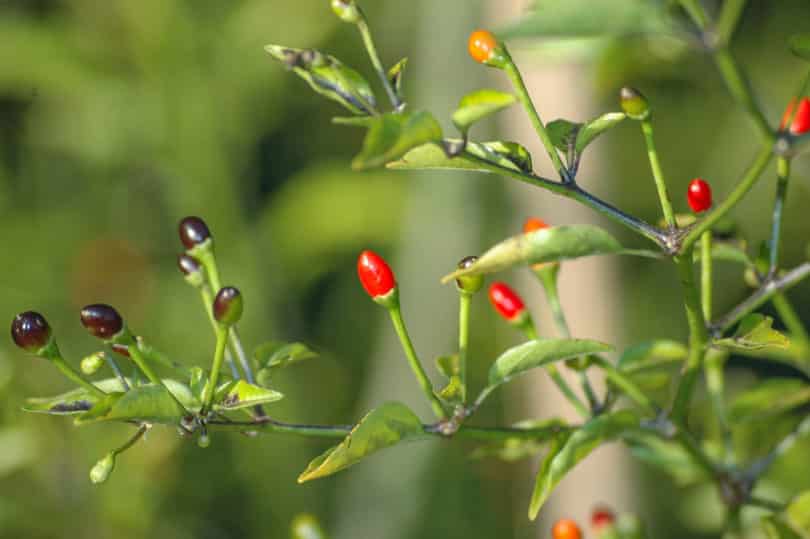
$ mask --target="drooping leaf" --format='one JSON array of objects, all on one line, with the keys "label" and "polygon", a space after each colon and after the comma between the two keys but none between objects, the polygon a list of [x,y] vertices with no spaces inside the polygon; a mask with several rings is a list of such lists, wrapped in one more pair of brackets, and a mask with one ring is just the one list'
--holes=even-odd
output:
[{"label": "drooping leaf", "polygon": [[607,344],[591,340],[577,339],[545,339],[529,341],[509,349],[500,355],[495,361],[489,371],[487,387],[482,391],[482,396],[486,396],[496,388],[528,370],[555,362],[570,359],[584,355],[593,354],[611,351],[612,347]]},{"label": "drooping leaf", "polygon": [[810,537],[810,489],[799,494],[792,499],[785,510],[785,520],[791,527],[802,535],[805,539]]},{"label": "drooping leaf", "polygon": [[529,420],[516,423],[512,427],[522,429],[532,429],[532,438],[522,437],[516,435],[494,443],[478,447],[472,452],[471,457],[476,459],[487,458],[496,458],[508,462],[513,462],[534,456],[541,452],[547,443],[553,439],[566,436],[570,429],[564,421],[558,418],[541,420]]},{"label": "drooping leaf", "polygon": [[361,115],[367,115],[374,114],[376,104],[374,95],[369,84],[362,75],[353,69],[345,65],[333,56],[317,51],[309,49],[304,50],[274,45],[268,45],[264,48],[272,57],[283,63],[308,83],[313,90],[326,97],[338,102],[353,113]]},{"label": "drooping leaf", "polygon": [[547,479],[551,473],[551,468],[555,458],[559,455],[572,435],[569,431],[552,439],[547,452],[542,461],[535,479],[535,483],[528,511],[529,519],[534,520],[539,512],[544,500],[549,495],[543,492]]},{"label": "drooping leaf", "polygon": [[588,256],[619,253],[624,250],[617,240],[603,229],[589,225],[571,225],[569,226],[555,226],[516,236],[507,239],[489,249],[472,265],[464,269],[459,269],[442,278],[442,282],[446,283],[460,276],[494,273],[518,265],[560,261]]},{"label": "drooping leaf", "polygon": [[468,94],[461,99],[457,108],[452,117],[453,123],[462,133],[466,133],[473,124],[488,116],[498,112],[514,104],[516,100],[515,96],[511,94],[489,89],[481,89]]},{"label": "drooping leaf", "polygon": [[546,130],[554,146],[563,151],[567,151],[569,147],[574,145],[579,131],[583,124],[573,122],[563,119],[556,119],[546,124]]},{"label": "drooping leaf", "polygon": [[203,369],[199,367],[192,367],[189,382],[189,387],[192,393],[198,400],[202,399],[205,387],[209,379],[208,373]]},{"label": "drooping leaf", "polygon": [[310,463],[298,479],[299,483],[331,475],[358,462],[363,458],[377,451],[394,445],[404,440],[420,437],[424,432],[419,418],[403,404],[396,402],[388,402],[372,411],[361,420],[340,444],[331,448]]},{"label": "drooping leaf", "polygon": [[703,468],[696,464],[693,458],[684,450],[682,445],[674,441],[665,439],[654,433],[640,429],[630,431],[624,434],[623,439],[630,449],[634,457],[658,469],[671,476],[675,483],[681,486],[686,486],[700,482],[708,478],[707,474]]},{"label": "drooping leaf", "polygon": [[793,54],[803,59],[810,61],[810,33],[795,34],[789,38],[789,45]]},{"label": "drooping leaf", "polygon": [[537,477],[536,484],[532,497],[529,510],[530,519],[534,519],[554,488],[571,469],[590,454],[594,449],[603,443],[617,438],[639,427],[639,418],[632,411],[626,410],[598,416],[590,420],[568,437],[557,452],[552,455],[548,462],[543,464]]},{"label": "drooping leaf", "polygon": [[673,25],[664,9],[658,3],[645,0],[537,0],[523,18],[498,33],[503,39],[552,37],[588,37],[651,34],[673,31]]},{"label": "drooping leaf", "polygon": [[266,388],[251,384],[242,379],[228,384],[227,388],[216,393],[219,399],[214,406],[215,410],[228,411],[235,410],[275,402],[283,398],[281,393]]},{"label": "drooping leaf", "polygon": [[[532,171],[532,159],[528,151],[521,145],[513,142],[497,141],[488,142],[468,142],[465,149],[470,155],[465,154],[449,157],[443,149],[434,143],[420,146],[411,150],[399,160],[389,163],[387,167],[393,169],[416,170],[473,170],[481,172],[493,172],[482,165],[477,159],[488,160],[505,169],[524,173]],[[442,145],[452,147],[460,147],[463,142],[459,139],[445,139]]]},{"label": "drooping leaf", "polygon": [[394,89],[394,90],[399,97],[402,97],[402,82],[404,70],[408,62],[408,57],[402,59],[389,69],[387,76],[389,81]]},{"label": "drooping leaf", "polygon": [[792,530],[790,526],[775,515],[770,515],[762,518],[761,523],[762,529],[768,539],[806,539],[807,535],[803,537],[793,530]]},{"label": "drooping leaf", "polygon": [[797,378],[772,378],[760,382],[754,387],[737,395],[730,405],[728,413],[729,421],[738,422],[765,418],[783,413],[810,402],[810,385]]},{"label": "drooping leaf", "polygon": [[[111,394],[108,402],[100,401],[90,410],[76,419],[76,424],[83,424],[99,421],[127,421],[159,423],[178,423],[185,413],[162,385],[147,384],[135,387],[122,394]],[[194,397],[190,389],[185,384],[172,380],[163,380],[173,395],[190,411],[199,409],[200,403]]]},{"label": "drooping leaf", "polygon": [[623,112],[610,112],[602,115],[588,122],[578,130],[576,136],[575,149],[577,153],[581,153],[588,145],[600,135],[609,129],[617,125],[627,118]]},{"label": "drooping leaf", "polygon": [[642,343],[629,348],[624,351],[618,360],[617,367],[621,370],[627,373],[632,373],[661,366],[665,366],[682,361],[688,356],[688,348],[682,344],[676,341],[666,340],[657,340]]},{"label": "drooping leaf", "polygon": [[294,363],[317,357],[318,354],[311,349],[306,344],[297,342],[289,343],[277,341],[268,341],[258,346],[254,351],[253,357],[259,368],[282,368]]},{"label": "drooping leaf", "polygon": [[717,340],[714,344],[722,348],[732,351],[746,351],[770,349],[786,349],[790,344],[789,339],[783,334],[772,328],[773,319],[758,313],[754,313],[747,316],[740,322],[736,331],[732,337]]},{"label": "drooping leaf", "polygon": [[430,142],[440,142],[442,137],[441,127],[433,116],[428,111],[414,111],[416,112],[390,113],[377,116],[371,119],[361,152],[353,160],[352,167],[356,169],[367,169],[382,166],[403,156],[411,149]]}]

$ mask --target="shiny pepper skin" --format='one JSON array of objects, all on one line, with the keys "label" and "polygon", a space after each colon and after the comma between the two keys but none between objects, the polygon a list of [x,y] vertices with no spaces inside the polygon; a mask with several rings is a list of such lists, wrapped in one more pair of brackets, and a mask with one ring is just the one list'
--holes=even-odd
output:
[{"label": "shiny pepper skin", "polygon": [[385,260],[374,252],[369,250],[365,250],[360,254],[357,264],[357,270],[359,279],[364,289],[372,298],[376,298],[388,295],[396,286],[396,281],[393,272]]},{"label": "shiny pepper skin", "polygon": [[691,181],[688,187],[687,198],[688,204],[695,213],[701,213],[711,208],[712,204],[712,193],[710,185],[702,179],[696,178]]}]

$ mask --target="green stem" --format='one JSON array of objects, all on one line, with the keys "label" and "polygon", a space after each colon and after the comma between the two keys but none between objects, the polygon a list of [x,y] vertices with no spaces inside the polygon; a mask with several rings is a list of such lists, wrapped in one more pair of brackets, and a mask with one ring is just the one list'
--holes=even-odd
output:
[{"label": "green stem", "polygon": [[[210,323],[216,335],[218,325],[213,315],[213,296],[209,287],[208,284],[203,283],[199,288],[200,294]],[[225,361],[229,366],[233,378],[237,380],[241,378],[239,371],[233,358],[232,352],[226,348],[225,355]]]},{"label": "green stem", "polygon": [[731,211],[754,185],[770,161],[772,154],[771,148],[769,144],[762,148],[753,163],[746,172],[743,178],[725,200],[705,217],[694,225],[683,238],[680,248],[680,253],[683,254],[691,250],[692,245],[708,230]]},{"label": "green stem", "polygon": [[183,404],[178,399],[168,388],[163,381],[150,366],[148,361],[144,357],[133,338],[133,342],[127,346],[130,357],[138,367],[146,376],[150,382],[158,386],[161,386],[177,404],[183,412],[187,414],[188,412]]},{"label": "green stem", "polygon": [[[556,365],[552,364],[548,364],[543,367],[564,396],[582,417],[587,418],[590,416],[589,410],[568,384],[560,373]],[[530,317],[528,317],[526,322],[520,328],[524,333],[528,339],[535,340],[539,338],[535,327]]]},{"label": "green stem", "polygon": [[[544,265],[533,271],[539,279],[544,289],[549,306],[558,331],[563,337],[570,338],[571,334],[559,296],[559,290],[557,282],[557,274],[559,270],[559,264],[555,265]],[[599,401],[587,375],[583,369],[578,371],[581,387],[587,398],[592,412],[598,410],[600,406]]]},{"label": "green stem", "polygon": [[672,230],[677,228],[675,217],[671,201],[666,185],[663,172],[655,146],[652,123],[649,119],[641,120],[641,125],[645,140],[649,160],[655,183],[663,214],[668,227]]},{"label": "green stem", "polygon": [[733,448],[731,435],[726,416],[724,394],[725,387],[724,380],[724,367],[729,353],[715,349],[711,349],[707,352],[704,364],[704,374],[706,379],[707,390],[714,410],[714,414],[725,450],[725,457],[728,458],[733,455]]},{"label": "green stem", "polygon": [[699,0],[680,0],[680,3],[683,8],[692,19],[695,24],[702,30],[704,30],[708,24],[708,17]]},{"label": "green stem", "polygon": [[571,179],[561,160],[559,155],[539,115],[526,87],[521,74],[508,52],[504,46],[504,54],[506,58],[504,69],[517,92],[520,101],[528,115],[532,124],[561,179],[565,182],[569,182]]},{"label": "green stem", "polygon": [[712,234],[710,230],[706,230],[701,237],[701,300],[704,320],[712,320],[712,314],[713,292],[712,287],[713,266],[712,253]]},{"label": "green stem", "polygon": [[440,419],[446,419],[447,413],[434,391],[432,384],[427,376],[415,350],[406,328],[401,312],[398,302],[388,309],[394,327],[411,368],[421,388],[428,399],[435,414]]},{"label": "green stem", "polygon": [[57,350],[55,355],[50,355],[50,361],[70,380],[86,390],[98,398],[105,398],[108,394],[90,382],[83,378],[79,372],[67,363]]},{"label": "green stem", "polygon": [[701,305],[699,293],[695,283],[691,249],[681,255],[674,258],[677,268],[682,288],[689,331],[689,355],[683,369],[681,379],[678,386],[672,410],[673,420],[679,424],[685,424],[688,414],[689,406],[709,338]]},{"label": "green stem", "polygon": [[130,448],[142,438],[145,433],[149,430],[150,426],[146,424],[142,424],[133,436],[123,444],[117,448],[113,450],[114,455],[118,455],[124,452]]},{"label": "green stem", "polygon": [[609,381],[611,382],[632,400],[650,414],[655,415],[659,413],[658,407],[650,400],[638,386],[623,373],[614,367],[612,363],[601,357],[597,356],[592,356],[592,362],[604,370]]},{"label": "green stem", "polygon": [[719,45],[724,46],[729,43],[736,29],[747,2],[747,0],[724,0],[719,16],[715,25],[715,29]]},{"label": "green stem", "polygon": [[202,399],[202,406],[200,415],[204,417],[210,409],[222,364],[224,359],[225,351],[228,339],[228,328],[218,325],[216,333],[216,344],[209,381],[205,386]]},{"label": "green stem", "polygon": [[810,275],[810,263],[804,263],[783,275],[777,279],[771,279],[767,281],[749,297],[738,305],[722,318],[712,324],[712,329],[716,331],[722,332],[730,328],[745,316],[784,291],[797,284]]},{"label": "green stem", "polygon": [[779,255],[780,241],[784,217],[784,208],[790,172],[790,161],[784,157],[781,156],[777,158],[777,187],[772,218],[772,225],[770,243],[770,261],[768,275],[771,276],[775,274],[779,266]]},{"label": "green stem", "polygon": [[[207,426],[214,428],[245,430],[243,429],[259,430],[273,433],[297,435],[307,437],[339,439],[343,439],[354,429],[356,425],[313,425],[286,423],[267,418],[257,418],[251,421],[234,421],[226,419],[215,419],[208,422]],[[539,438],[547,438],[550,433],[549,428],[529,428],[525,429],[514,427],[481,427],[461,425],[452,437],[481,441],[503,441],[511,439],[520,439],[529,440]],[[436,429],[435,425],[423,424],[424,436],[435,437],[447,437]],[[576,426],[562,426],[555,428],[559,432],[574,430]]]},{"label": "green stem", "polygon": [[382,84],[391,103],[395,110],[399,111],[402,107],[402,103],[390,82],[377,52],[365,15],[361,13],[360,18],[356,24],[374,69],[380,79]]},{"label": "green stem", "polygon": [[715,50],[713,57],[731,95],[740,106],[748,112],[754,122],[757,129],[765,142],[770,146],[774,140],[775,135],[761,109],[754,99],[749,83],[742,73],[735,59],[727,47],[722,47]]},{"label": "green stem", "polygon": [[481,169],[497,174],[515,179],[534,186],[542,188],[564,197],[572,199],[592,209],[646,237],[662,247],[666,247],[668,242],[668,235],[659,229],[637,218],[623,212],[580,188],[574,183],[565,184],[529,173],[503,167],[493,162],[475,155],[466,150],[462,154],[465,159],[476,162]]},{"label": "green stem", "polygon": [[470,311],[472,295],[461,290],[460,294],[459,313],[459,375],[461,382],[461,392],[462,404],[466,404],[467,396],[467,368],[469,341]]}]

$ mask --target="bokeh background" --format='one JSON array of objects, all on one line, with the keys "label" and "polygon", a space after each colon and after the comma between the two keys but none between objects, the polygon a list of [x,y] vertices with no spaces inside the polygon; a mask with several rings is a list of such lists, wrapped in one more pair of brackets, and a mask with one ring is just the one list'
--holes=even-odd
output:
[{"label": "bokeh background", "polygon": [[[272,408],[278,419],[347,424],[384,399],[400,398],[428,417],[383,312],[364,295],[355,279],[355,258],[363,247],[378,250],[394,264],[401,284],[405,315],[424,361],[454,350],[457,294],[437,281],[459,259],[515,232],[529,213],[557,223],[596,222],[606,226],[630,246],[644,243],[565,200],[492,176],[452,173],[351,172],[349,162],[363,134],[329,123],[342,110],[318,97],[263,52],[265,43],[325,49],[373,78],[355,30],[333,18],[326,0],[0,0],[0,311],[8,318],[31,307],[47,314],[65,351],[73,361],[99,348],[78,325],[78,308],[100,300],[117,306],[137,332],[180,361],[208,364],[214,341],[198,298],[175,270],[177,220],[188,214],[202,215],[213,229],[225,281],[239,285],[248,298],[242,333],[252,346],[269,339],[304,340],[320,351],[320,358],[289,369],[277,379],[286,399]],[[596,500],[641,514],[657,538],[716,537],[722,514],[711,489],[678,490],[662,474],[631,463],[620,445],[597,453],[600,466],[581,465],[534,524],[524,517],[537,463],[469,459],[470,445],[435,442],[395,448],[332,478],[297,486],[296,476],[329,442],[280,436],[217,435],[206,451],[160,427],[124,456],[108,484],[93,488],[86,475],[94,462],[129,435],[126,426],[102,425],[74,429],[69,420],[22,414],[23,398],[61,392],[67,385],[45,362],[28,358],[3,339],[0,355],[0,537],[170,538],[287,537],[291,517],[302,510],[316,514],[336,538],[545,538],[551,519],[564,514],[584,517]],[[616,108],[617,88],[628,83],[643,89],[654,105],[661,158],[679,209],[687,209],[682,194],[691,177],[704,176],[722,198],[751,160],[758,145],[752,124],[731,102],[708,56],[671,39],[524,39],[513,45],[543,117],[582,120]],[[385,64],[409,56],[405,85],[410,103],[433,110],[444,124],[460,95],[484,85],[507,88],[500,74],[474,64],[466,55],[466,35],[477,26],[499,28],[521,17],[526,2],[491,0],[418,0],[410,2],[364,2]],[[675,277],[663,263],[631,259],[576,262],[563,268],[563,294],[576,334],[625,345],[648,337],[684,338],[685,328]],[[810,7],[806,0],[750,1],[733,46],[773,124],[808,68],[787,52],[786,35],[807,29]],[[586,187],[649,221],[657,220],[657,205],[639,130],[629,122],[599,140],[584,161],[579,178]],[[539,378],[526,378],[491,400],[476,421],[501,424],[531,416],[564,415]],[[787,213],[784,260],[790,267],[804,259],[807,244],[810,159],[796,160]],[[473,308],[473,381],[481,381],[492,357],[519,338],[491,313],[482,295]],[[754,246],[766,237],[774,183],[766,177],[734,212],[741,230]],[[810,445],[802,445],[772,473],[766,487],[778,499],[810,485],[806,467]],[[476,130],[477,136],[519,139],[534,151],[539,170],[548,171],[525,117],[517,109]],[[717,271],[719,313],[749,293],[734,267]],[[765,375],[799,376],[734,359],[730,384],[744,386]],[[528,297],[537,317],[547,318],[539,289],[523,271],[504,275]],[[790,291],[804,318],[810,322],[810,286]]]}]

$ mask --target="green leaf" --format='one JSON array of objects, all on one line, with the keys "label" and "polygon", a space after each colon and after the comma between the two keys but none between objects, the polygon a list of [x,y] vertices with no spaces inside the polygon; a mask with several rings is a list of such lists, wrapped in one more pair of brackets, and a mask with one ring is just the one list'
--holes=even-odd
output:
[{"label": "green leaf", "polygon": [[768,539],[806,539],[807,536],[803,537],[798,534],[785,523],[775,515],[771,515],[762,518],[761,523],[762,528],[765,534]]},{"label": "green leaf", "polygon": [[544,339],[542,340],[532,340],[509,349],[499,356],[490,368],[487,387],[482,391],[482,395],[486,395],[499,386],[509,381],[513,378],[531,369],[555,362],[574,358],[585,355],[611,351],[613,349],[610,345],[592,340],[574,339]]},{"label": "green leaf", "polygon": [[452,116],[453,123],[462,133],[466,133],[473,124],[488,116],[498,112],[514,104],[516,100],[515,96],[511,94],[489,89],[481,89],[466,95],[460,101],[458,107]]},{"label": "green leaf", "polygon": [[793,529],[802,534],[805,538],[810,537],[810,490],[807,490],[794,497],[788,505],[784,512],[786,521]]},{"label": "green leaf", "polygon": [[[492,141],[488,142],[467,142],[465,149],[470,155],[461,154],[450,158],[441,146],[430,144],[420,146],[411,150],[399,160],[390,163],[386,166],[391,169],[416,170],[473,170],[481,172],[493,172],[480,164],[475,158],[488,160],[501,167],[506,169],[524,173],[532,171],[532,159],[528,151],[518,143],[501,141]],[[443,145],[449,147],[459,147],[464,143],[459,139],[444,139]]]},{"label": "green leaf", "polygon": [[810,385],[797,378],[771,378],[758,383],[755,387],[737,395],[731,404],[728,413],[730,421],[737,422],[762,419],[783,413],[810,402]]},{"label": "green leaf", "polygon": [[557,452],[549,456],[539,471],[529,509],[529,516],[533,521],[554,488],[570,470],[586,457],[597,447],[603,443],[617,438],[639,426],[639,418],[632,412],[628,410],[622,410],[617,412],[598,416],[590,420],[580,428],[576,430],[566,439]]},{"label": "green leaf", "polygon": [[554,146],[563,151],[568,151],[570,146],[574,145],[579,131],[584,124],[572,122],[564,119],[557,119],[550,122],[546,125],[546,130]]},{"label": "green leaf", "polygon": [[317,357],[319,355],[305,344],[297,342],[289,343],[277,341],[269,341],[260,345],[254,350],[253,357],[259,368],[282,368],[294,363]]},{"label": "green leaf", "polygon": [[462,396],[462,382],[460,376],[460,361],[458,354],[438,357],[436,361],[437,368],[449,382],[438,392],[439,397],[451,404],[460,404]]},{"label": "green leaf", "polygon": [[626,349],[619,358],[617,368],[628,373],[632,373],[680,362],[686,359],[688,352],[688,348],[679,342],[670,340],[656,340],[642,343]]},{"label": "green leaf", "polygon": [[244,380],[229,383],[227,389],[223,392],[220,400],[215,404],[214,408],[223,411],[230,411],[275,402],[283,398],[281,393],[249,383]]},{"label": "green leaf", "polygon": [[401,441],[423,436],[423,429],[419,418],[403,404],[396,402],[388,402],[367,414],[341,443],[331,448],[311,462],[298,479],[299,483],[331,475],[358,462],[363,458],[379,450],[395,445]]},{"label": "green leaf", "polygon": [[580,153],[595,139],[600,135],[609,129],[617,125],[627,118],[623,112],[611,112],[598,117],[588,122],[578,130],[576,137],[575,148],[576,152]]},{"label": "green leaf", "polygon": [[521,234],[508,239],[491,248],[478,258],[476,262],[467,268],[457,270],[443,278],[441,282],[446,283],[460,276],[494,273],[518,265],[526,264],[530,265],[578,258],[588,256],[623,252],[623,248],[615,238],[601,228],[589,225],[571,225],[550,227],[526,234]]},{"label": "green leaf", "polygon": [[[98,400],[97,396],[82,388],[78,388],[52,397],[28,398],[22,410],[27,412],[57,415],[68,415],[81,414],[91,409]],[[124,388],[118,378],[110,378],[92,382],[105,393],[118,392],[123,392]]]},{"label": "green leaf", "polygon": [[268,45],[264,48],[271,56],[284,64],[307,82],[314,91],[328,98],[338,102],[353,113],[361,115],[370,115],[375,113],[376,101],[370,85],[360,73],[342,63],[332,56],[318,51],[308,49],[304,50],[274,45]]},{"label": "green leaf", "polygon": [[773,319],[757,313],[746,316],[740,323],[733,337],[716,340],[714,344],[729,351],[745,351],[774,349],[786,349],[790,344],[789,338],[772,328]]},{"label": "green leaf", "polygon": [[[711,257],[713,260],[740,264],[747,267],[752,267],[754,263],[747,254],[746,249],[746,245],[744,241],[713,241],[712,246]],[[694,261],[696,262],[701,259],[702,254],[700,249],[694,249]]]},{"label": "green leaf", "polygon": [[634,457],[646,463],[671,476],[675,483],[681,486],[691,485],[702,481],[708,478],[704,469],[695,463],[694,458],[688,454],[681,444],[671,440],[665,439],[654,433],[640,429],[629,431],[623,436],[623,440],[627,443]]},{"label": "green leaf", "polygon": [[199,367],[193,367],[190,372],[189,387],[193,395],[199,400],[201,401],[205,386],[208,382],[209,379],[208,374],[205,370]]},{"label": "green leaf", "polygon": [[789,45],[792,53],[798,57],[810,61],[810,33],[792,35],[789,39]]},{"label": "green leaf", "polygon": [[390,83],[394,89],[395,93],[400,97],[402,97],[402,81],[404,70],[408,62],[408,57],[402,59],[389,69],[387,76]]},{"label": "green leaf", "polygon": [[591,0],[537,0],[533,5],[527,15],[517,22],[497,33],[503,39],[550,37],[589,37],[633,35],[672,32],[673,24],[659,3],[646,0],[602,0],[595,2]]},{"label": "green leaf", "polygon": [[[151,384],[134,387],[122,394],[111,394],[107,400],[98,402],[92,409],[76,419],[76,424],[83,424],[100,421],[128,421],[172,424],[179,422],[184,412],[163,386]],[[189,410],[199,409],[200,403],[194,397],[189,387],[176,381],[166,379],[164,382],[173,395]]]},{"label": "green leaf", "polygon": [[496,458],[508,462],[513,462],[534,456],[541,452],[545,446],[550,440],[567,436],[569,430],[567,424],[559,418],[551,418],[553,419],[521,421],[513,425],[514,428],[529,429],[533,430],[531,438],[516,436],[507,438],[503,440],[476,448],[470,456],[475,459],[490,458]]},{"label": "green leaf", "polygon": [[441,127],[433,116],[427,110],[401,113],[388,113],[374,117],[369,123],[369,129],[363,143],[363,147],[359,155],[354,158],[351,166],[355,169],[367,169],[384,165],[403,156],[411,149],[426,143],[441,141],[442,134]]}]

